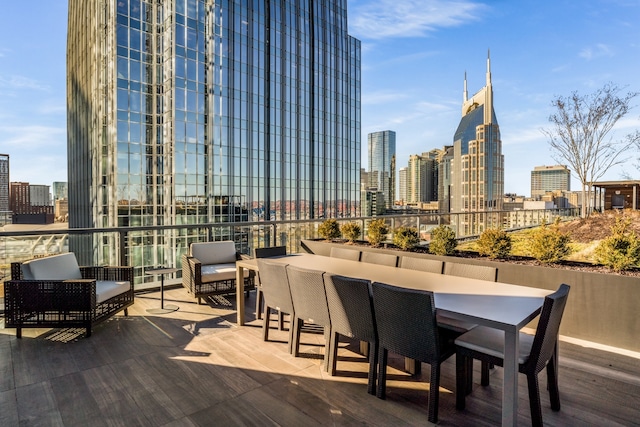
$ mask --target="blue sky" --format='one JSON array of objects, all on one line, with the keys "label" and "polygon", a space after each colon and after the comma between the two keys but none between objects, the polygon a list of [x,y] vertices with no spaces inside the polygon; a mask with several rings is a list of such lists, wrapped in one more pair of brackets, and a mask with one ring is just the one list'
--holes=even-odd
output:
[{"label": "blue sky", "polygon": [[[406,166],[409,155],[450,144],[461,116],[463,80],[466,70],[469,96],[484,87],[487,52],[490,48],[495,111],[501,130],[505,163],[505,191],[526,195],[530,194],[530,173],[534,166],[557,164],[540,129],[549,126],[550,102],[556,95],[588,94],[610,82],[626,87],[626,91],[640,91],[640,0],[555,0],[481,1],[421,0],[350,0],[348,4],[350,33],[362,41],[362,165],[366,167],[366,135],[371,132],[390,129],[397,133],[397,167]],[[3,1],[0,19],[0,153],[10,153],[11,180],[50,185],[54,181],[66,181],[66,38],[67,2],[63,0]],[[640,108],[636,107],[616,128],[613,137],[618,140],[640,127]],[[620,179],[622,169],[638,179],[640,174],[630,162],[606,174],[605,179]],[[578,184],[574,179],[571,189],[578,190]]]}]

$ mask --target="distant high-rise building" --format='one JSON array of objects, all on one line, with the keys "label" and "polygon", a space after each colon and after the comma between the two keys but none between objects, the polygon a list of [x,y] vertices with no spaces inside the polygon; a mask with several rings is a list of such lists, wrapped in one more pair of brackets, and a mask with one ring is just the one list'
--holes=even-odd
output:
[{"label": "distant high-rise building", "polygon": [[53,198],[54,201],[68,198],[68,186],[67,182],[53,182],[52,186]]},{"label": "distant high-rise building", "polygon": [[368,135],[369,173],[369,177],[370,187],[374,187],[383,194],[385,202],[385,207],[388,209],[392,208],[395,200],[396,182],[396,132],[389,130],[384,131],[374,132]]},{"label": "distant high-rise building", "polygon": [[9,154],[0,154],[0,212],[5,212],[9,211],[9,164]]},{"label": "distant high-rise building", "polygon": [[[466,75],[465,73],[462,113],[462,118],[455,133],[453,140],[454,154],[451,173],[452,178],[451,211],[456,212],[472,212],[494,210],[500,210],[502,206],[504,187],[504,159],[502,154],[500,132],[493,105],[493,91],[491,78],[490,57],[487,57],[486,86],[470,98],[468,97]],[[464,218],[461,225],[466,233],[481,232],[483,227],[482,222],[471,223],[471,215],[468,220]]]},{"label": "distant high-rise building", "polygon": [[398,199],[402,205],[406,204],[408,200],[407,185],[407,179],[408,167],[401,167],[398,172],[399,190]]},{"label": "distant high-rise building", "polygon": [[453,146],[445,146],[441,152],[438,164],[438,198],[439,212],[444,213],[451,212],[451,188],[452,176],[451,171],[453,159]]},{"label": "distant high-rise building", "polygon": [[555,165],[551,166],[536,166],[531,173],[531,197],[538,200],[548,192],[553,192],[558,190],[567,192],[570,191],[571,172],[566,165]]},{"label": "distant high-rise building", "polygon": [[43,185],[32,185],[26,182],[10,182],[10,209],[14,215],[54,214],[50,196],[49,186]]},{"label": "distant high-rise building", "polygon": [[[325,0],[321,2],[181,0],[165,1],[115,0],[93,1],[70,0],[67,47],[67,73],[69,202],[69,227],[100,227],[183,224],[357,216],[360,212],[360,41],[348,35],[347,4],[345,0]],[[139,245],[130,255],[132,264],[142,268],[152,265],[175,265],[190,242],[203,236],[178,236],[160,230],[145,240],[154,245],[154,251]],[[99,262],[108,262],[113,242],[85,242],[78,254],[98,254]],[[216,240],[236,237],[226,234],[213,236]]]},{"label": "distant high-rise building", "polygon": [[438,201],[438,164],[441,157],[441,151],[436,149],[419,155],[411,155],[408,162],[407,181],[407,201],[410,203],[426,203],[434,201]]}]

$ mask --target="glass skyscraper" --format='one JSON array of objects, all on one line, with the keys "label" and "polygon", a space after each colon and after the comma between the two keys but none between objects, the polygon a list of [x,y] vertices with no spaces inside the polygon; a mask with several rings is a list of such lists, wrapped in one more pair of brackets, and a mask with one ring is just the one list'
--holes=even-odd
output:
[{"label": "glass skyscraper", "polygon": [[387,130],[368,134],[368,153],[369,175],[369,187],[374,188],[383,193],[385,201],[385,208],[392,209],[395,200],[396,182],[396,132]]},{"label": "glass skyscraper", "polygon": [[[216,0],[70,0],[68,40],[68,130],[70,227],[98,227],[185,224],[356,216],[359,212],[360,130],[360,41],[347,34],[347,0],[254,0],[250,1]],[[185,250],[188,240],[177,238],[176,242],[157,235],[144,241],[161,250],[140,250],[134,265],[175,264],[173,244]]]}]

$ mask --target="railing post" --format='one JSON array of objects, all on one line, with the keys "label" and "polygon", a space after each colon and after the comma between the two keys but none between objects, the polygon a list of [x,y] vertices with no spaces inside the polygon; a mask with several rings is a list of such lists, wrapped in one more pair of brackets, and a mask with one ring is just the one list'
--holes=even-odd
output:
[{"label": "railing post", "polygon": [[128,266],[126,250],[127,244],[126,246],[126,241],[128,238],[128,232],[123,230],[122,230],[118,232],[119,238],[119,260],[120,258],[119,265],[122,266]]}]

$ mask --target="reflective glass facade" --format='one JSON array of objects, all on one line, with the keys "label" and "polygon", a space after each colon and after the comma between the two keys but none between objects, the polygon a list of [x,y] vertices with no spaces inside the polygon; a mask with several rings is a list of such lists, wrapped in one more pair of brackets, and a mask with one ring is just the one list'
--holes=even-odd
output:
[{"label": "reflective glass facade", "polygon": [[396,132],[387,130],[368,134],[369,187],[375,188],[384,195],[385,207],[391,209],[395,201],[396,179]]},{"label": "reflective glass facade", "polygon": [[[166,0],[107,0],[100,2],[70,0],[68,44],[69,209],[71,227],[161,225],[357,216],[359,212],[360,130],[360,42],[347,34],[347,0],[268,1]],[[157,265],[171,260],[165,253],[143,253],[140,265]],[[174,244],[185,250],[189,239],[167,243],[164,236],[153,236],[162,248]],[[211,236],[217,240],[234,236]],[[142,246],[151,240],[142,238]]]}]

